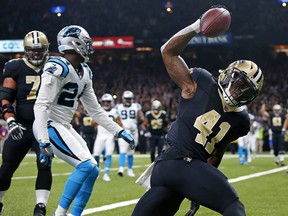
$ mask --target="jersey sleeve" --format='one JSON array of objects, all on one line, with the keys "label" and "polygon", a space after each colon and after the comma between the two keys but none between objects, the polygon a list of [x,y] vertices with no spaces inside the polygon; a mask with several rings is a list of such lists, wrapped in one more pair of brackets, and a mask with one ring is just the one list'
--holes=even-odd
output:
[{"label": "jersey sleeve", "polygon": [[11,77],[12,79],[16,81],[18,76],[18,71],[20,70],[18,70],[20,59],[13,59],[5,63],[3,71],[3,78]]},{"label": "jersey sleeve", "polygon": [[96,122],[114,135],[116,135],[122,128],[110,118],[109,118],[104,110],[99,103],[92,87],[92,81],[87,84],[86,88],[81,97],[80,100],[84,106],[88,113]]},{"label": "jersey sleeve", "polygon": [[60,77],[64,78],[68,75],[69,71],[67,64],[60,59],[56,58],[50,58],[46,64],[45,64],[43,69],[43,73],[49,73],[54,76],[56,77]]},{"label": "jersey sleeve", "polygon": [[[63,74],[63,68],[62,68],[58,66],[54,66],[52,62],[47,62],[44,67],[44,71],[41,77],[41,84],[36,101],[34,107],[34,111],[35,119],[33,129],[35,136],[38,141],[43,140],[49,140],[47,125],[48,117],[48,113],[47,113],[51,103],[53,102],[56,96],[60,90],[62,81],[64,79],[61,79],[61,74]],[[51,63],[54,68],[52,73],[50,72],[51,68]]]}]

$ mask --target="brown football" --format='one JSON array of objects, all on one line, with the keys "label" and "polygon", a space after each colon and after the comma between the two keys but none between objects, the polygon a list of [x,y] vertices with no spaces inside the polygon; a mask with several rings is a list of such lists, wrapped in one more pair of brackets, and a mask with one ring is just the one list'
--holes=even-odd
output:
[{"label": "brown football", "polygon": [[204,13],[200,21],[200,32],[204,35],[208,37],[216,37],[223,34],[224,33],[229,29],[231,21],[231,17],[230,13],[227,9],[223,8],[212,8]]}]

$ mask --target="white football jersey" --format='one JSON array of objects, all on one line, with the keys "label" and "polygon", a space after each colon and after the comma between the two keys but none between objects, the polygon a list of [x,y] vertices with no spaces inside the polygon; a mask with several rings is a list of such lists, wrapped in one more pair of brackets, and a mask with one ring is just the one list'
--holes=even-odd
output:
[{"label": "white football jersey", "polygon": [[138,103],[132,103],[130,107],[125,107],[124,104],[120,103],[122,104],[117,104],[116,107],[117,112],[121,119],[123,126],[123,128],[133,132],[137,130],[137,115],[138,111],[142,109],[141,105]]},{"label": "white football jersey", "polygon": [[69,61],[62,57],[53,57],[46,62],[43,69],[43,73],[41,79],[41,84],[36,102],[34,108],[35,119],[34,126],[35,132],[38,140],[48,140],[47,121],[50,120],[58,122],[70,128],[70,123],[77,108],[80,100],[88,114],[99,124],[103,126],[115,135],[119,131],[122,129],[119,125],[112,121],[107,116],[104,110],[98,102],[92,86],[92,72],[87,64],[83,63],[82,62],[80,71],[76,71]]},{"label": "white football jersey", "polygon": [[[116,118],[120,115],[118,115],[116,110],[117,109],[113,108],[112,109],[108,111],[106,109],[105,111],[108,117],[112,119],[115,123],[116,122]],[[111,133],[105,129],[105,128],[100,125],[98,125],[97,128],[97,136],[108,135],[108,134],[111,135]]]}]

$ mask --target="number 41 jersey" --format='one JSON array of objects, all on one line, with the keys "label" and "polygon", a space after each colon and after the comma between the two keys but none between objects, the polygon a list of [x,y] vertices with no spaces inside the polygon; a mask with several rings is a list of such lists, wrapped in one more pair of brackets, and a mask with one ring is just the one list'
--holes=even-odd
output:
[{"label": "number 41 jersey", "polygon": [[178,152],[182,152],[178,156],[183,157],[188,156],[202,160],[206,162],[208,158],[213,152],[215,148],[226,148],[228,144],[239,137],[247,134],[250,127],[250,122],[248,114],[244,109],[229,106],[224,103],[221,94],[218,89],[216,81],[208,71],[200,68],[194,68],[191,74],[192,79],[197,82],[197,89],[193,98],[189,99],[180,98],[179,106],[176,121],[172,123],[170,130],[168,131],[167,140],[170,145],[178,149]]}]

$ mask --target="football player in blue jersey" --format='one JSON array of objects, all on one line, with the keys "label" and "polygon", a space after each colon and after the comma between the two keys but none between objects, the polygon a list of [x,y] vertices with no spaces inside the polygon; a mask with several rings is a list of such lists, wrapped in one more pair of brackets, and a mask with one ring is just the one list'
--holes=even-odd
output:
[{"label": "football player in blue jersey", "polygon": [[[49,43],[45,33],[38,31],[30,31],[24,38],[24,47],[25,57],[11,60],[6,63],[4,67],[4,75],[3,85],[0,92],[1,105],[2,109],[2,114],[7,123],[9,131],[9,136],[5,142],[2,157],[2,164],[0,168],[0,215],[3,211],[3,202],[4,196],[11,184],[11,178],[21,162],[30,149],[34,151],[39,159],[40,154],[39,145],[33,135],[32,127],[34,119],[33,107],[36,100],[36,94],[39,88],[42,71],[43,66],[48,57],[49,51]],[[38,172],[35,185],[36,193],[36,205],[34,209],[34,216],[42,216],[46,215],[46,206],[50,192],[52,180],[51,168],[49,164],[47,166],[41,163],[37,159],[37,168]],[[9,215],[9,209],[6,214]]]},{"label": "football player in blue jersey", "polygon": [[[186,198],[226,216],[246,216],[245,209],[236,192],[229,182],[226,176],[217,169],[228,145],[239,137],[247,134],[250,127],[248,112],[240,108],[256,98],[262,86],[264,78],[261,70],[254,62],[247,60],[238,60],[230,64],[225,70],[221,71],[217,79],[213,77],[211,73],[204,69],[195,67],[190,69],[180,55],[189,42],[200,30],[200,18],[197,21],[181,30],[169,39],[161,48],[162,57],[168,73],[172,79],[181,89],[181,94],[176,121],[172,123],[167,135],[168,148],[162,152],[160,156],[155,159],[154,166],[149,167],[152,171],[149,189],[140,199],[133,212],[132,216],[171,216],[176,214],[182,201]],[[192,215],[196,212],[190,212],[186,215]]]},{"label": "football player in blue jersey", "polygon": [[59,52],[63,54],[63,57],[51,57],[44,66],[39,93],[34,107],[35,119],[33,129],[35,136],[39,142],[40,150],[40,162],[46,164],[50,164],[54,154],[71,165],[76,168],[67,179],[62,195],[57,208],[53,215],[58,216],[66,215],[70,204],[74,202],[70,213],[74,216],[80,216],[84,209],[89,199],[93,189],[94,184],[99,174],[97,163],[91,154],[85,141],[75,130],[70,123],[77,108],[80,101],[89,115],[100,125],[116,136],[122,138],[129,143],[131,149],[135,148],[134,140],[132,136],[107,116],[105,112],[98,102],[92,86],[92,72],[87,64],[90,55],[93,51],[92,46],[92,40],[85,29],[76,25],[72,25],[63,28],[58,34],[57,39]]}]

